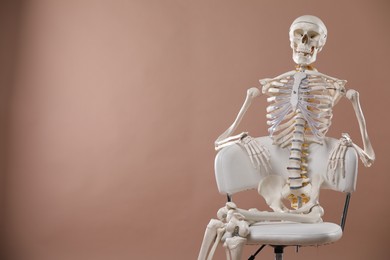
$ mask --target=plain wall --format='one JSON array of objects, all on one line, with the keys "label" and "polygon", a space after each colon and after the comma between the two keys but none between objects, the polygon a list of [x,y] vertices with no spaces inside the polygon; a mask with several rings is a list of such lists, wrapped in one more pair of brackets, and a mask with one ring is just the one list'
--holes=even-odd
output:
[{"label": "plain wall", "polygon": [[[22,2],[18,12],[20,28],[14,83],[7,93],[7,117],[3,120],[7,134],[5,170],[7,245],[10,259],[24,260],[151,259],[196,259],[206,225],[224,203],[226,198],[218,193],[213,175],[214,141],[233,121],[243,101],[247,87],[259,86],[258,79],[276,76],[294,68],[288,37],[289,26],[296,17],[307,13],[319,16],[328,27],[328,40],[315,65],[320,72],[349,81],[347,87],[359,90],[370,137],[377,155],[374,166],[366,169],[360,164],[357,193],[353,194],[345,235],[336,244],[315,248],[303,248],[296,254],[293,248],[286,249],[287,259],[386,259],[390,228],[389,189],[388,127],[389,67],[389,5],[387,1],[237,1],[227,0],[205,1],[175,1],[73,0],[67,1],[31,0]],[[347,131],[356,143],[362,144],[357,122],[350,102],[344,98],[335,109],[330,136],[339,137]],[[267,135],[265,113],[266,99],[260,96],[248,112],[238,132],[248,129],[252,136]],[[321,199],[325,209],[325,220],[339,221],[344,196],[325,191]],[[237,197],[238,206],[265,208],[264,201],[254,192]],[[269,247],[258,259],[272,259],[272,251]],[[244,250],[246,258],[257,248],[249,247]],[[225,253],[219,248],[215,259],[223,259]]]},{"label": "plain wall", "polygon": [[6,223],[4,219],[5,213],[6,187],[6,175],[7,153],[6,124],[8,116],[8,104],[9,92],[12,88],[15,74],[15,68],[17,57],[17,43],[18,27],[20,8],[20,1],[5,0],[0,2],[0,259],[5,259],[5,243],[7,239],[5,232]]}]

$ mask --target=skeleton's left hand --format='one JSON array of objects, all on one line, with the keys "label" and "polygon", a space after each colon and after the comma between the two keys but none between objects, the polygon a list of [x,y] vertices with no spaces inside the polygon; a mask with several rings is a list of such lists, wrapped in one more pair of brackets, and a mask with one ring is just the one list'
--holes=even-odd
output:
[{"label": "skeleton's left hand", "polygon": [[354,144],[353,143],[350,137],[347,133],[343,133],[337,145],[332,151],[329,158],[328,167],[328,174],[332,174],[332,179],[333,183],[335,180],[335,174],[337,170],[341,171],[343,178],[345,177],[345,157],[347,150],[347,148],[352,146]]},{"label": "skeleton's left hand", "polygon": [[257,143],[255,139],[254,139],[250,136],[246,134],[240,139],[240,143],[246,150],[250,158],[252,165],[257,169],[259,169],[262,165],[266,170],[268,173],[270,169],[270,164],[269,162],[270,158],[270,154],[268,150],[263,146]]}]

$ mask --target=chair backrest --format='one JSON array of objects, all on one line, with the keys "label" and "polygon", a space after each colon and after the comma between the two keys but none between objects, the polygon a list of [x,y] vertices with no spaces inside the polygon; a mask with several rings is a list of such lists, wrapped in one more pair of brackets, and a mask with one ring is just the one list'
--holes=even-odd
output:
[{"label": "chair backrest", "polygon": [[[215,159],[215,174],[219,193],[231,195],[238,192],[251,189],[257,189],[258,184],[261,179],[268,175],[264,170],[255,169],[252,165],[249,157],[246,151],[241,145],[235,144],[226,147],[219,151]],[[330,152],[337,143],[337,139],[327,137],[322,145],[316,144],[311,144],[310,159],[308,169],[309,173],[318,174],[322,174],[324,181],[321,188],[330,189],[342,192],[353,192],[356,188],[358,158],[355,150],[348,147],[345,158],[345,175],[338,171],[336,174],[328,173],[328,160]],[[283,149],[273,146],[268,137],[262,137],[257,139],[269,149],[271,156],[271,165],[274,170],[273,174],[283,174],[287,166],[289,151],[288,149]]]}]

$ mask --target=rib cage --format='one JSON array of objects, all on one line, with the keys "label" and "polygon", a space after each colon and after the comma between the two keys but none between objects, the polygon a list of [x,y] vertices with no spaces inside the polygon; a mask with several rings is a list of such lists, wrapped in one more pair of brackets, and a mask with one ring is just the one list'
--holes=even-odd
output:
[{"label": "rib cage", "polygon": [[[306,126],[304,129],[304,136],[305,140],[313,142],[322,143],[323,140],[331,124],[333,102],[334,100],[334,95],[331,90],[335,90],[334,81],[328,79],[320,76],[312,75],[301,72],[296,73],[269,81],[264,87],[266,89],[265,93],[270,97],[266,100],[271,103],[267,108],[267,124],[270,126],[268,130],[275,144],[285,147],[290,144],[293,137],[294,126],[295,122],[294,118],[299,112],[305,120]],[[300,73],[302,77],[299,83],[295,77]]]},{"label": "rib cage", "polygon": [[267,123],[269,126],[269,132],[274,144],[284,147],[289,146],[290,152],[289,162],[287,167],[288,177],[289,192],[284,194],[284,197],[290,200],[292,208],[297,209],[306,204],[310,199],[310,180],[307,169],[308,161],[308,153],[307,148],[311,142],[316,142],[322,144],[324,138],[331,124],[333,106],[345,92],[344,85],[347,82],[332,78],[316,72],[293,71],[282,75],[274,79],[261,80],[263,87],[263,92],[269,96],[267,100],[270,104],[267,108]]}]

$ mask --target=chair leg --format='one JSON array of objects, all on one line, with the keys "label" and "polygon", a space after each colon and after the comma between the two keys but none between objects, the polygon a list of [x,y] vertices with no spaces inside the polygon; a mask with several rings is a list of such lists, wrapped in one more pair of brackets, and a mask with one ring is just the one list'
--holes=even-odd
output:
[{"label": "chair leg", "polygon": [[283,256],[284,246],[275,246],[274,249],[275,256],[275,260],[283,260]]}]

